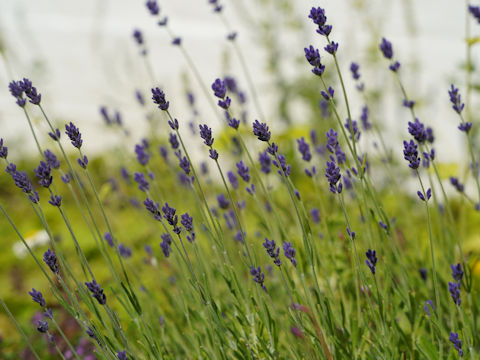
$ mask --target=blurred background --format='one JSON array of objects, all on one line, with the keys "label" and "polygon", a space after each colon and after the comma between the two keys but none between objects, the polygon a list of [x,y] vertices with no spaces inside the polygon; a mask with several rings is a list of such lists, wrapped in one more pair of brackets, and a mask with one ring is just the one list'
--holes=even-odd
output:
[{"label": "blurred background", "polygon": [[[134,93],[137,88],[149,99],[149,88],[154,85],[164,88],[178,119],[186,118],[188,113],[186,91],[190,90],[198,96],[197,105],[205,120],[215,127],[218,118],[208,106],[179,49],[174,47],[165,29],[158,26],[145,7],[144,1],[130,0],[65,2],[49,0],[1,0],[0,8],[0,135],[9,140],[11,158],[35,150],[21,112],[8,92],[7,85],[11,79],[31,78],[43,96],[42,100],[50,115],[62,121],[74,121],[85,133],[85,146],[89,153],[115,144],[115,136],[104,132],[98,106],[105,105],[120,110],[127,128],[138,138],[146,129],[146,123],[140,112]],[[303,56],[303,48],[310,44],[323,48],[323,43],[306,17],[312,5],[326,7],[329,22],[335,26],[331,38],[340,43],[339,57],[348,88],[353,93],[353,84],[348,69],[351,61],[359,62],[368,89],[392,90],[396,97],[383,102],[382,120],[400,150],[401,138],[395,134],[405,131],[406,111],[400,106],[398,89],[377,49],[383,35],[393,42],[395,55],[403,65],[402,74],[412,98],[416,100],[420,118],[436,130],[437,137],[451,149],[459,148],[461,136],[456,130],[456,116],[440,116],[449,111],[447,88],[453,81],[463,90],[464,79],[455,77],[465,55],[465,12],[463,4],[450,1],[370,0],[319,1],[301,0],[251,0],[239,1],[223,0],[224,14],[231,28],[238,32],[238,40],[271,123],[279,122],[287,114],[278,114],[282,87],[304,78],[311,80],[310,69]],[[226,37],[228,33],[224,25],[207,1],[167,0],[161,2],[161,13],[168,16],[170,28],[175,35],[180,37],[198,68],[205,83],[210,85],[215,78],[228,74],[237,74],[241,86],[246,89],[246,84]],[[143,31],[155,79],[149,77],[132,35],[135,28]],[[306,115],[301,106],[293,101],[288,115],[291,121],[302,122]],[[438,150],[444,160],[455,160],[460,152]],[[361,105],[353,98],[355,112],[359,117]],[[17,139],[22,146],[11,146]],[[259,115],[251,111],[252,119]]]}]

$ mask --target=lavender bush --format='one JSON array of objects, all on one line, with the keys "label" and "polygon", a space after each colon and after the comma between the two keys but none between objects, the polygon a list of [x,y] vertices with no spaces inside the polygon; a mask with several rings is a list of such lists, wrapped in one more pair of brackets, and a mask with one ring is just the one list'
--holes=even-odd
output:
[{"label": "lavender bush", "polygon": [[[144,8],[185,60],[200,92],[186,94],[192,120],[178,119],[175,110],[183,101],[169,96],[169,89],[138,83],[133,92],[152,129],[142,139],[132,139],[120,113],[106,105],[99,108],[107,129],[122,139],[121,148],[95,156],[87,152],[88,137],[82,134],[82,125],[52,120],[44,102],[50,95],[27,78],[14,79],[7,85],[18,110],[18,122],[23,116],[38,151],[37,157],[17,163],[11,160],[19,145],[0,138],[0,155],[5,167],[4,186],[15,195],[2,197],[0,208],[10,233],[18,237],[29,255],[21,266],[35,266],[30,272],[35,285],[18,300],[0,291],[0,303],[20,335],[20,340],[4,352],[11,358],[114,359],[294,359],[430,359],[468,357],[475,359],[480,350],[477,328],[479,318],[478,267],[476,255],[465,247],[467,236],[477,231],[480,207],[479,148],[473,104],[471,53],[467,50],[466,84],[445,86],[445,102],[450,101],[453,112],[441,116],[456,119],[466,149],[462,174],[442,171],[442,145],[436,142],[434,125],[421,119],[418,102],[410,97],[403,77],[411,71],[386,36],[376,38],[376,56],[382,60],[374,70],[399,88],[393,95],[402,115],[403,147],[394,147],[384,131],[378,103],[362,70],[369,66],[354,59],[342,59],[344,44],[336,42],[335,26],[323,8],[315,6],[303,15],[315,39],[313,44],[306,44],[297,70],[305,74],[299,84],[311,87],[305,98],[316,118],[305,127],[298,127],[286,115],[282,121],[268,114],[260,87],[250,73],[246,57],[224,11],[225,1],[210,0],[206,3],[225,26],[225,37],[242,70],[234,76],[220,73],[206,83],[188,48],[169,26],[170,19],[156,0],[148,0]],[[131,33],[140,59],[156,85],[148,42],[139,28]],[[36,247],[25,237],[18,207],[29,221],[42,225],[47,241]],[[199,112],[198,102],[209,105],[224,125],[218,128]],[[31,325],[22,315],[19,303],[38,311]],[[467,5],[468,21],[479,20],[480,8]],[[359,109],[352,108],[352,99],[362,102]],[[42,125],[37,127],[32,118],[41,116]]]}]

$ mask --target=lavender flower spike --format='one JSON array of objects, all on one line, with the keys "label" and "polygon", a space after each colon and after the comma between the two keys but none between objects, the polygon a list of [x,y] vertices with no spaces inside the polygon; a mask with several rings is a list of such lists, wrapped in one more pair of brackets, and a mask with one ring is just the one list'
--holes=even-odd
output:
[{"label": "lavender flower spike", "polygon": [[168,110],[169,106],[169,102],[165,100],[165,93],[157,87],[151,90],[152,94],[152,98],[154,103],[157,104],[160,109],[165,111]]},{"label": "lavender flower spike", "polygon": [[69,123],[71,124],[66,124],[65,127],[65,132],[71,141],[72,145],[77,148],[80,149],[82,145],[83,141],[81,137],[81,134],[78,128],[71,122]]},{"label": "lavender flower spike", "polygon": [[267,142],[270,140],[271,134],[268,127],[266,123],[260,123],[257,119],[253,124],[253,132],[255,136],[257,136],[260,141],[264,141]]},{"label": "lavender flower spike", "polygon": [[463,358],[462,342],[459,338],[459,337],[458,333],[455,333],[451,332],[449,338],[450,342],[452,343],[455,349],[456,350],[458,351],[458,355]]},{"label": "lavender flower spike", "polygon": [[31,295],[33,301],[38,303],[41,307],[45,307],[46,305],[45,299],[44,298],[41,292],[36,290],[37,289],[32,288],[32,289],[29,293],[29,295]]},{"label": "lavender flower spike", "polygon": [[49,267],[53,273],[58,274],[59,270],[56,254],[49,249],[44,253],[43,258],[43,259],[47,266],[49,266]]},{"label": "lavender flower spike", "polygon": [[94,279],[90,282],[85,282],[85,284],[88,289],[92,294],[92,298],[93,297],[97,300],[100,305],[105,305],[106,303],[106,296],[103,291],[103,290],[99,284],[97,283],[95,279]]},{"label": "lavender flower spike", "polygon": [[283,245],[284,254],[291,262],[293,266],[297,266],[297,262],[295,258],[296,252],[291,243],[289,242],[284,242]]}]

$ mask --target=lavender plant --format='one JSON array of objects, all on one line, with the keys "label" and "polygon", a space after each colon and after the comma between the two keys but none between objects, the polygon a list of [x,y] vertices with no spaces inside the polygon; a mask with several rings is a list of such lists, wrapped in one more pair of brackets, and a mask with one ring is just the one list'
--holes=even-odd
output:
[{"label": "lavender plant", "polygon": [[[181,54],[203,95],[197,103],[194,91],[187,91],[191,122],[176,116],[182,101],[171,96],[173,90],[158,86],[147,37],[139,28],[132,35],[152,84],[132,84],[132,93],[150,123],[150,132],[140,139],[131,139],[120,111],[102,105],[99,113],[107,128],[122,139],[122,150],[97,155],[88,153],[89,139],[74,122],[52,121],[47,108],[49,93],[41,94],[29,79],[12,79],[8,88],[36,144],[38,155],[14,164],[9,158],[20,151],[19,145],[0,138],[0,157],[5,169],[3,184],[12,195],[2,194],[0,209],[8,228],[1,231],[17,237],[29,256],[21,261],[28,270],[31,290],[18,300],[2,289],[0,303],[21,337],[11,352],[41,359],[170,359],[174,358],[217,359],[320,359],[476,358],[480,345],[476,332],[479,319],[478,260],[465,239],[477,231],[480,191],[476,118],[470,110],[472,84],[467,81],[465,100],[453,84],[448,91],[450,103],[460,119],[459,127],[469,158],[463,176],[441,173],[442,145],[435,142],[434,129],[416,115],[422,104],[409,97],[403,73],[412,71],[408,65],[401,66],[392,42],[383,37],[376,39],[378,56],[389,61],[385,69],[345,58],[345,44],[331,40],[337,36],[324,8],[314,7],[304,13],[304,20],[314,26],[315,44],[305,46],[303,53],[312,73],[302,62],[303,81],[313,84],[308,96],[320,103],[323,119],[312,118],[302,129],[291,124],[282,128],[271,114],[251,72],[244,51],[224,9],[231,4],[215,0],[205,2],[221,20],[241,71],[237,74],[217,74],[208,86],[185,40],[174,33],[160,3],[148,0],[144,6]],[[409,111],[402,125],[403,148],[381,130],[379,108],[367,93],[372,84],[362,69],[376,70],[400,88],[399,111]],[[24,236],[26,220],[44,228],[46,241],[38,246]],[[207,102],[221,123],[216,123],[201,113],[201,102]],[[480,10],[471,4],[464,11],[478,21]],[[353,118],[355,99],[360,101],[358,121]],[[33,322],[24,320],[41,307]],[[444,188],[448,181],[458,194]],[[41,127],[32,121],[32,117],[41,119]],[[150,88],[151,102],[144,95]]]}]

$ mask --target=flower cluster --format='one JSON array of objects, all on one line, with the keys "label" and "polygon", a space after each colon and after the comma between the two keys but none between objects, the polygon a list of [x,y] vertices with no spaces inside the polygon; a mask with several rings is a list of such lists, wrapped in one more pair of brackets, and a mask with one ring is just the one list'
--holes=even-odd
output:
[{"label": "flower cluster", "polygon": [[227,90],[224,81],[218,78],[212,83],[211,87],[214,93],[214,95],[220,99],[218,102],[218,106],[226,110],[230,107],[231,101],[231,99],[227,96],[226,95]]},{"label": "flower cluster", "polygon": [[282,263],[279,257],[280,248],[277,248],[274,240],[270,240],[267,238],[265,238],[265,242],[263,244],[269,256],[274,259],[274,264],[278,266],[280,266]]},{"label": "flower cluster", "polygon": [[97,300],[100,305],[105,305],[106,303],[106,295],[105,295],[103,290],[99,284],[97,283],[95,279],[94,279],[90,282],[85,282],[85,284],[88,290],[92,293],[92,297],[93,297]]},{"label": "flower cluster", "polygon": [[373,275],[375,275],[376,268],[376,264],[378,260],[376,255],[376,251],[374,250],[368,249],[366,253],[367,260],[365,260],[366,265],[369,267]]}]

